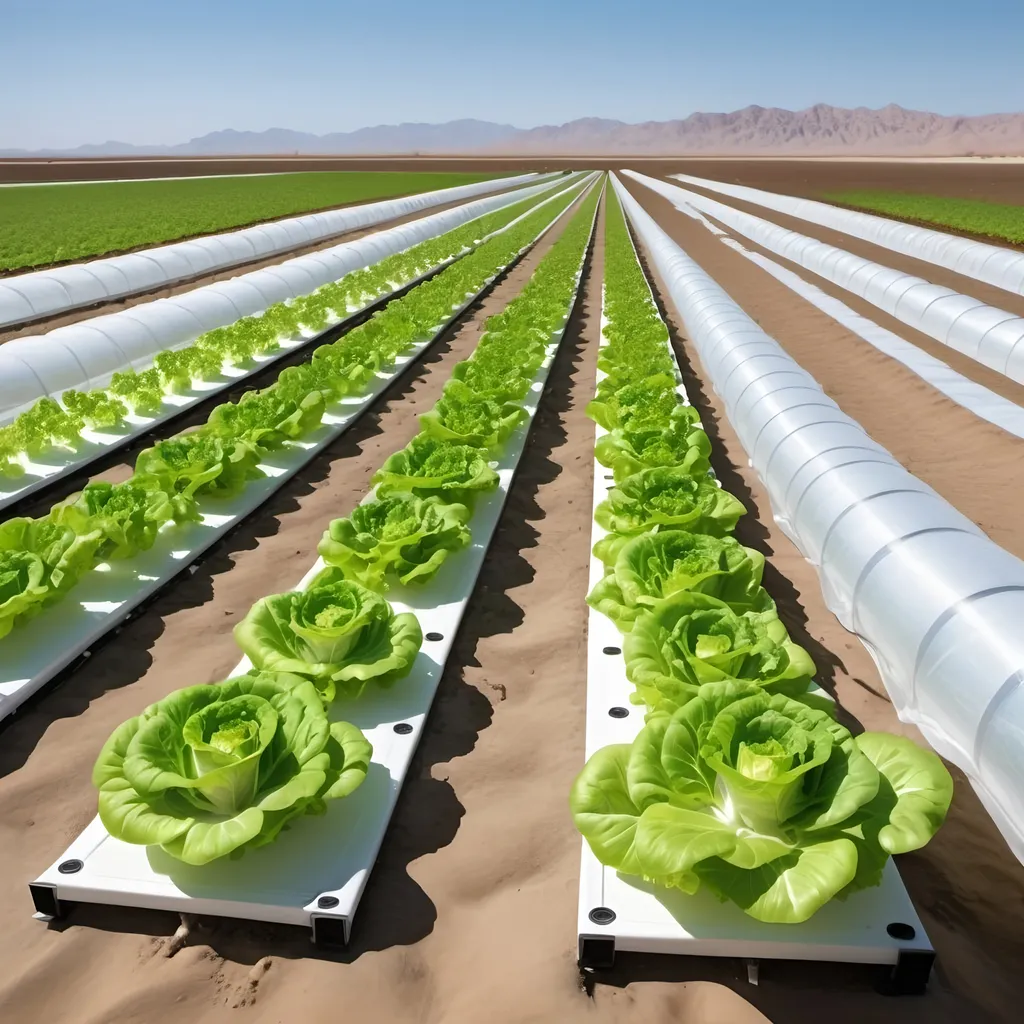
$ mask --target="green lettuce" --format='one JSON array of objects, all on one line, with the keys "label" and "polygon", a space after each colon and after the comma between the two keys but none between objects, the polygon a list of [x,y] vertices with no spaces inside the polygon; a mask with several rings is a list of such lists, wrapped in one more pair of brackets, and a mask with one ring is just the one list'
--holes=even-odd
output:
[{"label": "green lettuce", "polygon": [[701,593],[680,591],[642,611],[625,637],[623,650],[627,676],[637,689],[634,699],[652,708],[670,709],[687,703],[703,683],[728,680],[750,681],[768,690],[794,696],[805,693],[816,669],[808,653],[792,641],[775,610],[738,613],[723,601]]},{"label": "green lettuce", "polygon": [[103,539],[100,529],[90,529],[79,533],[68,525],[55,523],[47,519],[14,518],[0,524],[0,638],[6,636],[17,623],[33,617],[46,605],[59,599],[97,562],[96,551]]},{"label": "green lettuce", "polygon": [[435,438],[421,434],[414,437],[406,447],[387,458],[372,480],[380,497],[402,494],[411,494],[422,497],[436,496],[447,502],[469,505],[477,494],[495,490],[499,481],[498,475],[490,464],[486,453],[475,447],[436,440]]},{"label": "green lettuce", "polygon": [[732,537],[719,538],[677,530],[641,534],[624,540],[606,576],[596,584],[587,602],[613,620],[623,632],[628,632],[637,616],[643,609],[653,607],[660,600],[682,591],[704,593],[725,602],[737,614],[749,611],[762,612],[774,609],[774,604],[761,584],[765,560],[759,552],[742,546]]},{"label": "green lettuce", "polygon": [[136,461],[133,483],[150,490],[164,491],[171,499],[175,521],[198,520],[199,514],[196,508],[196,499],[205,496],[227,498],[241,493],[247,482],[265,476],[259,468],[259,451],[254,445],[241,441],[225,441],[200,431],[162,441],[140,453]]},{"label": "green lettuce", "polygon": [[88,484],[80,493],[51,508],[50,517],[53,522],[71,527],[78,535],[98,531],[103,536],[95,552],[98,561],[129,558],[152,547],[160,527],[174,518],[170,497],[163,491],[146,489],[129,482],[116,485],[101,481]]},{"label": "green lettuce", "polygon": [[121,424],[128,412],[127,405],[120,399],[101,390],[95,390],[83,393],[72,389],[62,393],[61,401],[69,414],[83,421],[85,425],[97,430],[114,427]]},{"label": "green lettuce", "polygon": [[370,681],[386,687],[409,674],[423,640],[417,617],[411,613],[395,614],[389,603],[378,594],[346,578],[340,569],[328,566],[304,590],[272,595],[257,602],[234,630],[235,640],[256,668],[299,675],[315,681],[327,703],[341,695],[358,698]]},{"label": "green lettuce", "polygon": [[439,440],[481,448],[495,448],[502,444],[527,417],[525,409],[511,402],[499,403],[478,395],[464,381],[452,380],[446,386],[441,397],[432,409],[420,416],[422,433]]},{"label": "green lettuce", "polygon": [[357,507],[350,517],[332,520],[317,549],[327,564],[340,568],[346,577],[372,590],[388,590],[387,578],[395,575],[401,584],[424,583],[432,579],[449,554],[468,545],[472,536],[467,525],[471,514],[466,505],[448,504],[435,497],[424,499],[404,495],[377,499]]},{"label": "green lettuce", "polygon": [[731,532],[745,509],[740,501],[708,479],[695,479],[683,468],[658,467],[633,474],[610,490],[606,499],[600,503],[595,511],[595,520],[610,533],[626,536],[648,531],[655,527],[681,529],[718,536]]},{"label": "green lettuce", "polygon": [[653,428],[638,430],[617,428],[599,438],[595,446],[595,456],[600,464],[613,470],[615,483],[620,483],[628,476],[650,468],[665,467],[680,468],[696,478],[704,478],[710,470],[710,442],[706,433],[701,427],[696,411],[690,406],[678,405],[666,425],[660,423]]},{"label": "green lettuce", "polygon": [[586,414],[606,430],[611,431],[619,428],[628,430],[661,428],[668,424],[674,412],[682,403],[677,391],[678,383],[672,373],[662,372],[634,383],[624,384],[613,377],[602,381],[595,398],[587,405]]},{"label": "green lettuce", "polygon": [[314,684],[295,676],[256,673],[230,679],[220,684],[194,686],[174,692],[117,728],[103,748],[94,767],[93,781],[99,792],[99,816],[110,835],[126,843],[160,847],[175,859],[198,866],[272,842],[297,816],[323,813],[326,801],[347,796],[365,780],[373,750],[357,727],[344,722],[330,723]]},{"label": "green lettuce", "polygon": [[855,738],[828,713],[744,682],[707,683],[677,711],[652,713],[633,743],[607,746],[594,753],[573,785],[570,802],[575,824],[600,862],[621,872],[693,895],[702,885],[757,920],[771,924],[796,924],[805,921],[831,900],[879,883],[888,856],[922,848],[942,825],[952,797],[952,780],[937,756],[902,737],[869,732]]},{"label": "green lettuce", "polygon": [[247,392],[237,403],[226,403],[215,407],[202,431],[209,435],[219,437],[226,441],[241,440],[266,451],[279,449],[288,441],[300,438],[318,428],[326,408],[322,392],[313,391],[298,399],[284,396],[281,389],[275,385],[262,391]]}]

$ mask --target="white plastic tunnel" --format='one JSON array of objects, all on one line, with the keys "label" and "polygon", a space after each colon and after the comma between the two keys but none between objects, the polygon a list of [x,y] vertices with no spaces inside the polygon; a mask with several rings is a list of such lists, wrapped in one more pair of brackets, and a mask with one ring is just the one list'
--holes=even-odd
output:
[{"label": "white plastic tunnel", "polygon": [[677,204],[686,204],[728,226],[731,230],[774,253],[825,278],[874,305],[913,328],[1017,382],[1024,383],[1024,318],[943,286],[866,259],[693,192],[636,172],[623,172]]},{"label": "white plastic tunnel", "polygon": [[419,212],[425,209],[555,177],[529,173],[306,215],[92,261],[20,274],[0,281],[0,327],[30,321],[186,280],[201,274],[280,254],[336,235]]},{"label": "white plastic tunnel", "polygon": [[820,202],[678,173],[674,178],[692,185],[749,202],[843,232],[906,255],[935,264],[1017,294],[1024,294],[1024,253],[875,215],[845,209]]},{"label": "white plastic tunnel", "polygon": [[107,387],[114,372],[130,368],[139,371],[150,367],[159,352],[184,346],[203,333],[259,313],[276,303],[309,293],[330,282],[483,215],[551,189],[550,181],[481,199],[314,253],[173,296],[61,327],[44,335],[15,339],[0,346],[0,425],[11,420],[44,396],[58,397],[63,390]]},{"label": "white plastic tunnel", "polygon": [[656,225],[616,180],[615,187],[634,229],[647,247],[755,470],[766,484],[777,521],[819,573],[826,602],[841,622],[860,637],[875,660],[900,719],[915,723],[937,751],[963,769],[1017,857],[1024,861],[1024,658],[1024,563],[989,540],[976,526],[905,468],[825,395],[817,383]]}]

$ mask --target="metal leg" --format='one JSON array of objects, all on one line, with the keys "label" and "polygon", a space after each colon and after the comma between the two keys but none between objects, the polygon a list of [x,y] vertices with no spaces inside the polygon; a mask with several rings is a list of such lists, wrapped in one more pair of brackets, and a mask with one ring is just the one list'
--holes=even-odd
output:
[{"label": "metal leg", "polygon": [[878,988],[885,995],[912,995],[923,994],[926,989],[935,958],[934,950],[899,950],[897,964],[888,971]]},{"label": "metal leg", "polygon": [[579,936],[578,949],[578,965],[581,970],[609,970],[614,966],[615,956],[615,938],[604,935],[585,934]]}]

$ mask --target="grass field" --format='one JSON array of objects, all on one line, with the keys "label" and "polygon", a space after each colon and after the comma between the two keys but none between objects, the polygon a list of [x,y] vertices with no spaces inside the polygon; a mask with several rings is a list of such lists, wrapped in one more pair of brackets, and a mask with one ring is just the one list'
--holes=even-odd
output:
[{"label": "grass field", "polygon": [[922,194],[867,190],[848,190],[827,193],[825,198],[850,206],[873,212],[937,225],[973,234],[986,236],[1015,243],[1024,243],[1024,206]]},{"label": "grass field", "polygon": [[497,174],[436,172],[311,172],[266,176],[246,176],[165,181],[150,180],[1,188],[0,193],[0,270],[14,270],[79,259],[246,225],[254,222],[347,204],[466,184],[501,175]]}]

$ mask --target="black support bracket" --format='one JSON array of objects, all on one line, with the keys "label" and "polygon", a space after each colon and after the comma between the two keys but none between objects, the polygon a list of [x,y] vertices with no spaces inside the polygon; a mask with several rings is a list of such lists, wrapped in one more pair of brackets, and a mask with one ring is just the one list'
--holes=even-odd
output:
[{"label": "black support bracket", "polygon": [[615,956],[615,940],[613,936],[590,934],[580,934],[578,942],[578,965],[581,970],[609,970],[614,966]]}]

